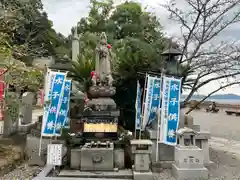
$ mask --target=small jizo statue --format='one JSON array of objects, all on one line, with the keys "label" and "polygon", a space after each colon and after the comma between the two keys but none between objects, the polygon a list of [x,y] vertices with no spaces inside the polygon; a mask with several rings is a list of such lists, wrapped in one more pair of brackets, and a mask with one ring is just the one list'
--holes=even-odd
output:
[{"label": "small jizo statue", "polygon": [[96,85],[96,83],[99,79],[100,82],[99,86],[100,85],[112,86],[112,80],[113,82],[111,71],[111,54],[110,50],[111,46],[107,44],[107,38],[105,33],[103,32],[100,37],[100,42],[97,48],[96,49],[96,56],[95,69],[95,73],[96,73],[92,79],[94,84]]}]

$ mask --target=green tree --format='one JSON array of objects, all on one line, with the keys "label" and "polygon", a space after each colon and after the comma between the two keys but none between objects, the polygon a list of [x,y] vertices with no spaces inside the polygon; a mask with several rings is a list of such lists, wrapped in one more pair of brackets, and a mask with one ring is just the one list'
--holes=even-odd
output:
[{"label": "green tree", "polygon": [[[161,52],[163,51],[166,40],[161,32],[162,28],[156,17],[152,14],[145,11],[140,4],[133,2],[128,2],[121,4],[114,8],[112,1],[108,1],[100,2],[96,0],[91,0],[91,8],[88,17],[82,18],[78,24],[78,33],[81,33],[82,37],[80,41],[81,46],[81,56],[79,59],[78,66],[74,64],[75,74],[80,77],[81,82],[84,73],[88,78],[90,71],[94,69],[93,64],[88,62],[94,62],[95,55],[94,51],[98,41],[99,34],[103,31],[107,33],[108,41],[112,46],[115,55],[113,61],[113,73],[115,81],[114,84],[117,88],[117,92],[114,98],[116,102],[122,111],[120,121],[121,124],[130,129],[134,129],[135,109],[134,107],[136,94],[136,85],[137,79],[139,79],[143,87],[145,76],[137,73],[140,71],[147,71],[152,70],[160,73],[162,64]],[[85,63],[91,65],[83,71],[82,67],[86,67]]]},{"label": "green tree", "polygon": [[56,33],[56,32],[52,27],[52,22],[48,20],[47,13],[43,12],[41,0],[28,0],[24,1],[20,0],[1,0],[2,7],[3,13],[0,19],[0,31],[6,35],[7,39],[5,45],[12,49],[13,56],[17,59],[24,60],[28,57],[45,56],[54,56],[61,55],[59,49],[64,50],[63,52],[69,53],[66,46],[65,42],[65,38],[61,35]]}]

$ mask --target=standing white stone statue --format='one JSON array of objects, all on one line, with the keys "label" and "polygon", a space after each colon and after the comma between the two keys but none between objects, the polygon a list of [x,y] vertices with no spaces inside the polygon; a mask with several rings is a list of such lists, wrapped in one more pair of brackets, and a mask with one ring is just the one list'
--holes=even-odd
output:
[{"label": "standing white stone statue", "polygon": [[111,71],[111,60],[110,47],[108,47],[107,42],[107,38],[105,33],[103,32],[100,37],[100,42],[97,48],[96,49],[96,54],[95,71],[96,73],[98,78],[99,78],[101,84],[103,83],[110,86],[112,85],[112,80],[113,82]]}]

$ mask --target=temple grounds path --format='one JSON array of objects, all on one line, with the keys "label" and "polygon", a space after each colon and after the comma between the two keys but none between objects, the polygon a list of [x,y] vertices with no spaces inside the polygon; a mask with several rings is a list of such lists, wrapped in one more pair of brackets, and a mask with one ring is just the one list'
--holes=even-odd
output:
[{"label": "temple grounds path", "polygon": [[[194,123],[201,125],[201,130],[206,130],[211,132],[212,136],[210,140],[210,158],[214,163],[209,168],[209,180],[240,180],[240,117],[232,116],[227,116],[223,110],[217,114],[207,113],[203,111],[195,111],[190,114],[194,117]],[[14,180],[12,179],[21,180],[25,180],[30,179],[39,172],[41,168],[35,167],[28,167],[25,163],[18,167],[18,168],[2,177],[0,177],[0,180]],[[175,180],[171,175],[171,170],[162,169],[161,174],[155,174],[154,180]],[[40,113],[42,112],[36,112],[36,114]]]},{"label": "temple grounds path", "polygon": [[210,159],[215,163],[209,167],[210,180],[240,180],[240,117],[234,116],[235,115],[230,116],[226,114],[223,108],[218,114],[210,113],[206,113],[203,111],[195,111],[190,114],[194,117],[194,123],[201,125],[201,130],[206,130],[211,132],[210,147]]},{"label": "temple grounds path", "polygon": [[212,136],[215,137],[223,138],[224,139],[231,140],[240,141],[240,116],[238,117],[234,115],[228,116],[230,115],[226,115],[225,110],[223,109],[218,113],[207,113],[202,110],[191,112],[191,114],[194,118],[194,124],[197,124],[201,126],[201,130],[205,130],[210,131]]}]

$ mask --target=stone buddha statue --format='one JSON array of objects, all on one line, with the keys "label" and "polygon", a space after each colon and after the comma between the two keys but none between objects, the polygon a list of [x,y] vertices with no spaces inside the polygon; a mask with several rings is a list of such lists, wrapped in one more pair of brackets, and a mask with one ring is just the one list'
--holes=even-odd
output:
[{"label": "stone buddha statue", "polygon": [[112,77],[111,64],[111,54],[109,45],[107,45],[107,38],[105,33],[103,32],[100,37],[100,42],[96,49],[96,54],[95,67],[95,71],[96,75],[99,80],[101,85],[113,86],[112,85],[112,81],[113,81]]}]

